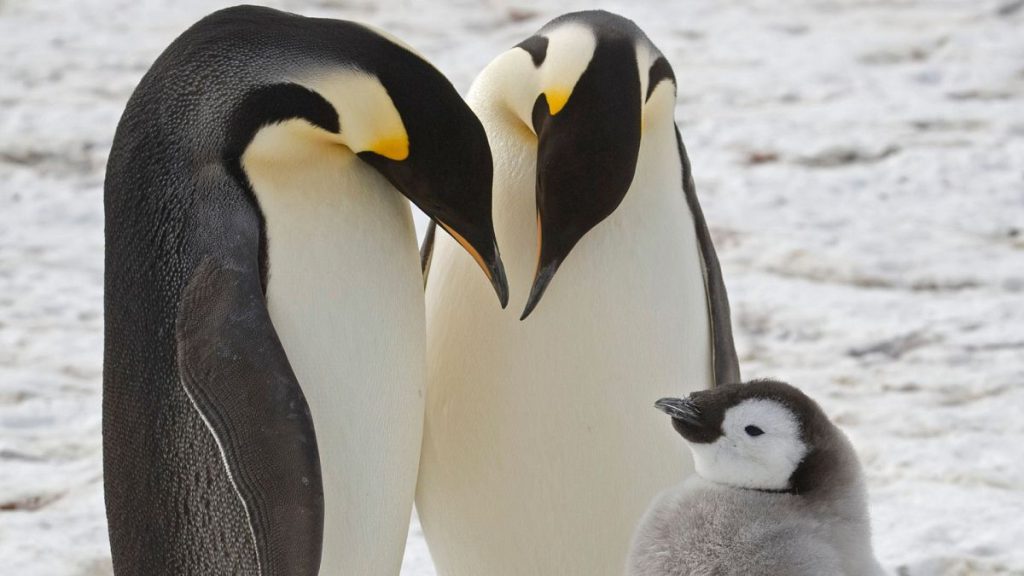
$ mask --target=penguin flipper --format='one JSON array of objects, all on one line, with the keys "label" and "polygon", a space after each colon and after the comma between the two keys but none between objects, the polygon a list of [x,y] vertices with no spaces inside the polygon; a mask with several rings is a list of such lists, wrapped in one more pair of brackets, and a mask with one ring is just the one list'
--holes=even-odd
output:
[{"label": "penguin flipper", "polygon": [[428,278],[437,226],[435,221],[431,220],[429,223],[420,252],[421,260],[421,266],[424,279],[424,287]]},{"label": "penguin flipper", "polygon": [[701,208],[698,201],[690,163],[678,126],[676,130],[677,142],[683,167],[683,187],[687,203],[693,218],[704,268],[704,278],[708,301],[712,339],[713,371],[715,385],[742,382],[732,331],[730,307],[719,261]]},{"label": "penguin flipper", "polygon": [[234,266],[207,256],[192,274],[185,289],[177,321],[178,362],[184,389],[214,436],[233,485],[246,510],[262,576],[316,576],[320,566],[324,511],[320,465],[311,413],[269,317],[258,275],[241,266]]}]

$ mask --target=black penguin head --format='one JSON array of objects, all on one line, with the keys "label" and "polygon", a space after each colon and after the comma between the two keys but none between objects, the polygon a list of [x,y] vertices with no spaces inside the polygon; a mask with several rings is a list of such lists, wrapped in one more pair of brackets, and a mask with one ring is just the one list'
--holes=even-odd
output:
[{"label": "black penguin head", "polygon": [[526,318],[537,306],[558,269],[583,236],[613,213],[623,200],[634,179],[649,96],[662,80],[671,80],[667,110],[659,108],[658,114],[671,123],[674,100],[674,80],[667,62],[636,25],[625,18],[600,10],[567,14],[548,23],[540,31],[494,61],[477,80],[492,98],[500,98],[515,129],[537,147],[536,196],[539,253],[534,280],[522,317]]},{"label": "black penguin head", "polygon": [[369,150],[359,152],[360,157],[375,168],[469,252],[487,276],[495,290],[503,307],[507,305],[508,287],[495,236],[491,211],[493,167],[489,144],[481,123],[447,79],[424,61],[408,52],[406,70],[393,66],[377,71],[402,120],[408,143],[408,154],[401,159]]},{"label": "black penguin head", "polygon": [[[508,291],[505,273],[496,242],[491,213],[493,167],[489,145],[482,125],[445,76],[412,50],[363,26],[339,21],[302,19],[305,65],[282,82],[258,86],[236,106],[224,156],[249,170],[245,160],[251,153],[271,160],[264,162],[265,172],[273,172],[281,156],[290,156],[290,166],[302,165],[307,157],[330,157],[344,163],[344,148],[375,169],[397,189],[449,233],[473,256],[492,284],[503,306],[507,305]],[[264,129],[277,130],[272,138],[258,139]],[[253,153],[255,141],[260,143],[258,153]]]},{"label": "black penguin head", "polygon": [[828,479],[831,467],[838,465],[845,448],[845,439],[815,402],[795,387],[779,381],[761,380],[743,384],[731,384],[695,392],[685,398],[663,398],[654,405],[671,416],[673,427],[690,444],[698,474],[708,480],[736,487],[770,491],[784,491],[802,494],[813,490]]}]

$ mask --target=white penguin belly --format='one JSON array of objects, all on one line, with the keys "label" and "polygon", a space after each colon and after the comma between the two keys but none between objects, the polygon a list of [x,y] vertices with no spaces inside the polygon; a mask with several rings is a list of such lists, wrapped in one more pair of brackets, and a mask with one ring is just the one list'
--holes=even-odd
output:
[{"label": "white penguin belly", "polygon": [[646,133],[634,183],[620,207],[579,242],[557,273],[539,306],[526,321],[519,321],[536,263],[533,150],[511,152],[509,141],[491,141],[495,154],[496,182],[495,224],[510,280],[511,310],[500,311],[475,265],[449,238],[437,237],[427,290],[428,370],[427,417],[416,503],[440,576],[621,576],[634,529],[654,496],[691,472],[690,456],[653,405],[657,399],[707,387],[712,382],[709,322],[701,259],[691,217],[682,189],[680,161],[670,129]]},{"label": "white penguin belly", "polygon": [[247,152],[245,166],[265,216],[269,251],[268,305],[270,316],[311,409],[319,448],[325,501],[325,525],[321,575],[396,575],[400,569],[413,500],[422,431],[425,360],[425,337],[422,287],[415,233],[408,204],[378,173],[342,148],[300,145],[294,152],[295,171],[277,154],[273,163],[262,163]]}]

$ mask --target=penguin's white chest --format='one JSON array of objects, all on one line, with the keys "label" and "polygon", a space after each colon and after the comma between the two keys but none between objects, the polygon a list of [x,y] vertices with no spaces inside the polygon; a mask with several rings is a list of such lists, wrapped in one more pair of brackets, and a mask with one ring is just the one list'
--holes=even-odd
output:
[{"label": "penguin's white chest", "polygon": [[[263,130],[246,153],[244,165],[265,217],[268,243],[269,279],[267,297],[270,316],[312,412],[321,461],[325,498],[325,528],[321,574],[397,574],[411,510],[421,438],[425,360],[424,309],[415,232],[407,202],[377,173],[346,150],[275,132],[289,129],[286,124]],[[288,145],[288,153],[281,153],[282,142]]]},{"label": "penguin's white chest", "polygon": [[498,310],[486,283],[475,277],[473,265],[451,240],[438,238],[428,284],[428,403],[418,504],[434,557],[443,576],[551,574],[590,576],[621,575],[633,530],[654,495],[687,475],[690,457],[653,406],[656,399],[707,387],[711,382],[710,334],[702,265],[692,219],[682,189],[681,166],[673,135],[665,131],[646,134],[634,182],[621,206],[577,245],[556,275],[539,306],[525,322],[517,320],[532,281],[536,256],[534,176],[529,150],[510,153],[509,141],[491,141],[495,154],[495,226],[510,279],[511,311]]}]

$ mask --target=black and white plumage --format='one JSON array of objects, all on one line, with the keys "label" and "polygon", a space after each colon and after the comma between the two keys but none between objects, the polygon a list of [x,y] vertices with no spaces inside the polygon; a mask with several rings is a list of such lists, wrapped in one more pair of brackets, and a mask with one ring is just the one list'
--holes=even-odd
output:
[{"label": "black and white plumage", "polygon": [[677,445],[672,433],[646,418],[648,398],[688,392],[739,379],[726,295],[717,258],[696,195],[690,165],[675,122],[676,82],[668,61],[635,23],[606,11],[590,11],[563,15],[492,61],[476,78],[466,100],[485,126],[495,162],[494,222],[510,278],[510,301],[523,318],[493,308],[488,288],[455,243],[441,235],[425,246],[429,378],[423,455],[416,504],[440,576],[621,576],[634,529],[652,498],[690,472],[688,460],[663,457]]},{"label": "black and white plumage", "polygon": [[656,405],[671,416],[673,425],[692,449],[698,474],[656,498],[637,530],[629,561],[628,576],[869,576],[885,574],[873,555],[865,487],[859,462],[849,441],[814,401],[795,388],[782,382],[764,380],[718,387],[713,390],[693,393],[684,399],[664,398]]},{"label": "black and white plumage", "polygon": [[156,61],[130,99],[115,136],[105,183],[106,242],[104,399],[104,481],[114,571],[118,575],[219,574],[310,576],[318,574],[395,574],[400,566],[414,491],[422,430],[425,348],[422,282],[408,197],[455,236],[483,268],[502,301],[507,291],[490,218],[492,166],[484,129],[445,77],[408,47],[355,23],[303,17],[246,5],[214,13],[184,32]]}]

